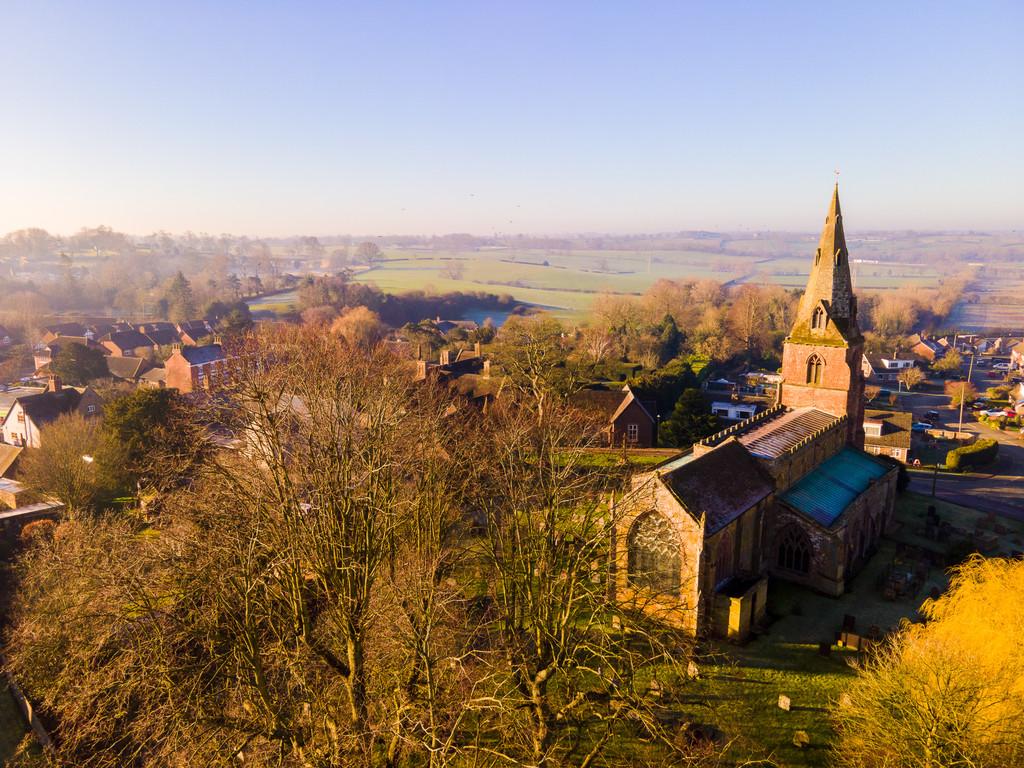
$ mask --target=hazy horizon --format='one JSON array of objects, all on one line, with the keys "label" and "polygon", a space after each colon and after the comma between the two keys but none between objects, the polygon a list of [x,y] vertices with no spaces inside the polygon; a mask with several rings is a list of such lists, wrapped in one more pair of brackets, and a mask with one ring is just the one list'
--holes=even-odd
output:
[{"label": "hazy horizon", "polygon": [[312,1],[281,6],[233,3],[127,4],[30,4],[5,9],[0,61],[8,114],[0,126],[5,172],[0,182],[0,232],[33,226],[68,234],[101,223],[121,232],[229,232],[269,238],[346,232],[377,235],[649,233],[699,230],[814,233],[824,217],[835,169],[839,168],[848,231],[1013,231],[1024,226],[1018,191],[1024,164],[1018,138],[1024,118],[1024,58],[1015,35],[1024,20],[1024,5],[995,1],[959,7],[917,3],[852,8],[806,3],[767,7],[655,3],[641,9],[579,3],[499,6],[456,3],[336,6]]}]

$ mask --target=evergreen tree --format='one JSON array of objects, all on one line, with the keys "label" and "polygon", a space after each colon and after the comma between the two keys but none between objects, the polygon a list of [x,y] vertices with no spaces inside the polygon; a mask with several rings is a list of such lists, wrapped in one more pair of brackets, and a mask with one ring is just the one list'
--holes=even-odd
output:
[{"label": "evergreen tree", "polygon": [[167,302],[167,318],[174,322],[184,322],[196,317],[196,309],[194,297],[190,283],[180,270],[169,284],[165,294],[165,298]]},{"label": "evergreen tree", "polygon": [[707,405],[698,389],[690,388],[684,390],[677,401],[670,417],[661,424],[659,431],[659,444],[668,447],[686,447],[699,440],[718,431],[720,426],[718,417],[710,413]]},{"label": "evergreen tree", "polygon": [[673,317],[671,314],[666,314],[663,319],[660,325],[659,344],[659,352],[660,360],[663,365],[678,355],[683,338]]},{"label": "evergreen tree", "polygon": [[51,371],[60,377],[64,383],[76,385],[84,385],[96,379],[110,376],[105,356],[99,349],[90,348],[78,343],[61,344],[50,365]]}]

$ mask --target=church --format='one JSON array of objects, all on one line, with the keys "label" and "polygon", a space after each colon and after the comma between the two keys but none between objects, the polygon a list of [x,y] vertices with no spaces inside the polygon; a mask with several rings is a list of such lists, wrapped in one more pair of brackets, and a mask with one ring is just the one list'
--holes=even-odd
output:
[{"label": "church", "polygon": [[716,635],[742,640],[764,618],[769,578],[785,579],[833,596],[843,595],[847,582],[869,558],[893,516],[898,469],[864,451],[864,381],[861,365],[864,341],[859,328],[837,185],[792,328],[784,343],[780,385],[775,406],[695,444],[691,449],[632,479],[631,490],[616,502],[616,531],[613,556],[615,594],[623,606],[650,614],[697,635]]}]

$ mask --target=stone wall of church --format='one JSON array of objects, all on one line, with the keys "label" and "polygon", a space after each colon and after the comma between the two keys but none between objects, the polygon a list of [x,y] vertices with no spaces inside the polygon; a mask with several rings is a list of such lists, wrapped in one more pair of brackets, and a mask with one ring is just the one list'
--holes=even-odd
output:
[{"label": "stone wall of church", "polygon": [[[835,415],[845,415],[849,416],[848,441],[858,447],[863,447],[863,401],[862,344],[858,343],[850,346],[838,346],[787,342],[784,347],[782,372],[783,380],[780,397],[783,404],[790,407],[815,407]],[[820,384],[807,384],[807,364],[813,354],[825,361]]]},{"label": "stone wall of church", "polygon": [[[766,537],[765,570],[776,577],[804,585],[826,594],[840,596],[845,590],[847,581],[860,570],[877,547],[878,541],[891,522],[895,501],[897,473],[896,468],[876,481],[846,508],[835,528],[825,529],[780,502],[770,512],[770,535]],[[785,567],[780,561],[780,547],[792,527],[801,531],[812,550],[809,569],[805,574]]]},{"label": "stone wall of church", "polygon": [[[699,522],[683,509],[669,490],[652,473],[634,477],[632,491],[615,503],[616,522],[613,544],[613,584],[616,600],[627,609],[641,611],[696,635],[701,624],[700,576],[704,549],[703,530]],[[677,595],[656,595],[643,588],[637,588],[630,582],[628,540],[630,531],[640,518],[651,512],[661,515],[668,520],[680,542],[679,591]]]}]

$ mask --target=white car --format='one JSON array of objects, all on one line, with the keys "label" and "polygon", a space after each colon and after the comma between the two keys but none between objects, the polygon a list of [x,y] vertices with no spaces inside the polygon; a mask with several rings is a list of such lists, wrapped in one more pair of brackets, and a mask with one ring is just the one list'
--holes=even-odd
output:
[{"label": "white car", "polygon": [[1009,363],[996,363],[991,367],[996,370],[1004,370],[1008,371],[1011,367]]}]

